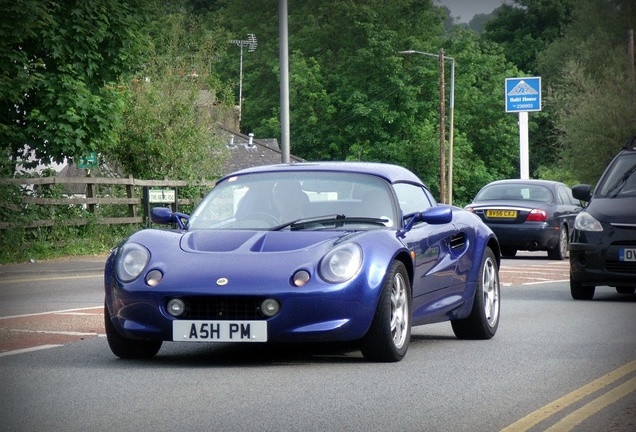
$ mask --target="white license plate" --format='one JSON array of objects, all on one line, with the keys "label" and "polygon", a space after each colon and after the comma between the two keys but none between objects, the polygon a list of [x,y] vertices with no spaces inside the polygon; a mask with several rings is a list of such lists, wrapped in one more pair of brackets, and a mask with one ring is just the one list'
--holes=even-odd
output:
[{"label": "white license plate", "polygon": [[620,248],[619,251],[619,261],[636,262],[636,248]]},{"label": "white license plate", "polygon": [[199,320],[187,321],[175,320],[173,323],[173,341],[180,341],[207,342],[266,342],[268,337],[267,328],[267,322],[263,321],[215,321]]}]

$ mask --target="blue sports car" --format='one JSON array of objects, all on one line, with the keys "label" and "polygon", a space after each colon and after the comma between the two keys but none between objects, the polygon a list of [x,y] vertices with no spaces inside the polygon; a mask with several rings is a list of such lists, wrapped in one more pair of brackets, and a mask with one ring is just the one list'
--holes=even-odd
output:
[{"label": "blue sports car", "polygon": [[452,206],[438,204],[418,176],[399,166],[377,163],[322,162],[274,165],[243,170],[223,177],[189,216],[163,207],[152,210],[152,222],[169,225],[168,229],[144,229],[129,237],[112,251],[105,266],[105,325],[108,344],[116,356],[129,359],[150,358],[158,352],[163,341],[214,343],[260,343],[335,342],[353,343],[369,361],[399,362],[407,352],[412,326],[450,320],[455,335],[462,339],[490,339],[497,331],[500,316],[499,245],[493,232],[474,214]]}]

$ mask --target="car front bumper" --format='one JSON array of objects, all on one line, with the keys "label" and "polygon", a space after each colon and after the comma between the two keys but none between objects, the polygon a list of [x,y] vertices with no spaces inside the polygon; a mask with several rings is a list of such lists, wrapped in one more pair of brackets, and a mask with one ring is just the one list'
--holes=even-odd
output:
[{"label": "car front bumper", "polygon": [[636,286],[636,262],[627,262],[619,260],[620,249],[624,246],[599,242],[595,244],[586,243],[572,242],[570,245],[570,268],[571,280],[580,283],[585,286],[595,286],[604,285],[616,287],[632,287]]},{"label": "car front bumper", "polygon": [[[334,285],[317,289],[301,291],[283,290],[270,295],[261,293],[257,295],[251,293],[243,296],[236,293],[220,293],[213,295],[206,295],[199,292],[188,292],[187,288],[172,290],[140,290],[133,286],[119,283],[113,275],[106,280],[106,310],[116,330],[123,336],[130,339],[172,341],[174,320],[217,322],[221,321],[238,322],[258,320],[267,322],[267,342],[344,342],[358,340],[366,334],[373,318],[377,304],[377,291],[365,289],[365,284],[358,282],[340,286]],[[176,317],[170,315],[167,310],[167,302],[173,298],[181,298],[188,303],[194,297],[198,298],[200,303],[223,304],[224,311],[231,310],[233,315],[229,316],[213,307],[207,312],[198,312],[196,316]],[[257,297],[261,299],[272,298],[278,300],[281,306],[279,313],[272,317],[258,316],[253,315],[254,307],[245,307],[251,303],[249,299]],[[232,303],[231,307],[225,308],[228,303]]]}]

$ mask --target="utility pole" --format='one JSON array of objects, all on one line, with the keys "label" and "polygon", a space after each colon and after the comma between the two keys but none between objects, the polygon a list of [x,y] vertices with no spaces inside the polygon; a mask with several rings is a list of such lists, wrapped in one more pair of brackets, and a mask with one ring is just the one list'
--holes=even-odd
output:
[{"label": "utility pole", "polygon": [[[439,59],[440,65],[439,69],[440,71],[440,201],[443,203],[452,204],[453,188],[453,148],[454,126],[454,100],[455,78],[455,59],[444,55],[443,49],[441,49],[439,54],[425,52],[413,50],[399,51],[398,53],[406,55],[418,54]],[[445,93],[444,64],[445,60],[450,60],[451,64],[450,105],[449,151],[448,170],[448,179],[446,173],[445,120]],[[446,194],[448,194],[448,200],[446,200]]]},{"label": "utility pole", "polygon": [[448,164],[448,176],[447,180],[448,186],[448,199],[447,204],[452,205],[453,201],[453,177],[454,155],[454,96],[455,92],[454,88],[455,82],[455,62],[453,58],[445,57],[451,59],[451,72],[450,95],[449,108],[450,106],[449,131],[449,137],[448,141],[449,145],[448,152],[449,157]]}]

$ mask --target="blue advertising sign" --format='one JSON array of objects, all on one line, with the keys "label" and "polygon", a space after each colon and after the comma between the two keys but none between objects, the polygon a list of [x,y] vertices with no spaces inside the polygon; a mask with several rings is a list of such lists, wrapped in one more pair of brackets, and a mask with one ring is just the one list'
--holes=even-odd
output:
[{"label": "blue advertising sign", "polygon": [[506,112],[514,112],[541,111],[541,77],[525,77],[523,78],[505,78],[505,85]]}]

